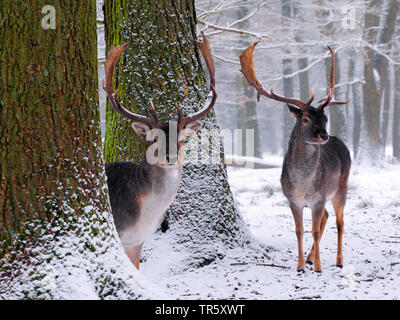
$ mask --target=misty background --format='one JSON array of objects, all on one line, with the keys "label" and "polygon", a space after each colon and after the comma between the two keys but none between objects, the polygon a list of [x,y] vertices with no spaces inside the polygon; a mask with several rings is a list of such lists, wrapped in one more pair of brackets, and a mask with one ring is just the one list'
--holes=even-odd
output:
[{"label": "misty background", "polygon": [[[376,165],[384,160],[393,161],[400,159],[400,71],[399,42],[400,36],[399,5],[397,0],[377,1],[337,1],[309,0],[305,1],[283,0],[262,1],[258,0],[196,0],[198,35],[202,30],[211,42],[216,68],[216,85],[219,96],[215,108],[220,129],[255,129],[255,156],[260,158],[270,155],[283,155],[286,150],[291,130],[295,122],[284,104],[264,97],[257,104],[255,89],[249,86],[240,71],[239,54],[257,39],[263,40],[254,50],[254,60],[257,77],[267,90],[273,87],[277,94],[307,101],[311,94],[311,88],[315,93],[315,103],[326,96],[326,91],[332,58],[326,46],[332,46],[336,55],[336,74],[335,96],[336,100],[350,99],[350,104],[343,106],[333,106],[326,109],[329,133],[343,139],[357,162]],[[98,32],[99,88],[104,75],[105,48],[102,1],[98,0]],[[103,135],[105,126],[105,92],[99,89]],[[243,150],[245,150],[245,139],[243,135]]]}]

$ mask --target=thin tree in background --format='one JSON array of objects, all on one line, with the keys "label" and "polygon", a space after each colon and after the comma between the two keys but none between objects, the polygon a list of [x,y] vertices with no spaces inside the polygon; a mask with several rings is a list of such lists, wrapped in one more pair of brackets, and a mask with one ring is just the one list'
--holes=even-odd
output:
[{"label": "thin tree in background", "polygon": [[[356,84],[351,86],[352,97],[345,97],[350,99],[350,107],[352,111],[352,132],[353,156],[356,160],[358,158],[360,142],[360,138],[362,119],[362,102],[361,90],[360,85]],[[351,50],[349,57],[349,79],[352,79],[356,77],[356,50]]]},{"label": "thin tree in background", "polygon": [[[283,96],[288,97],[293,97],[294,91],[293,77],[285,77],[293,72],[292,59],[288,58],[283,58],[282,62],[283,68]],[[282,111],[283,122],[282,145],[285,151],[288,144],[294,121],[292,117],[285,107]],[[282,0],[281,6],[282,12],[282,23],[283,25],[287,24],[287,18],[292,17],[292,5],[291,0]]]},{"label": "thin tree in background", "polygon": [[124,255],[113,224],[108,201],[103,164],[99,120],[97,75],[96,18],[96,1],[86,1],[84,6],[77,1],[53,1],[49,13],[54,12],[55,26],[46,30],[41,22],[44,17],[39,9],[44,7],[49,3],[43,0],[3,2],[0,8],[0,86],[1,90],[0,135],[1,146],[0,153],[0,298],[15,299],[25,298],[34,299],[124,298],[147,297],[134,278],[137,273]]},{"label": "thin tree in background", "polygon": [[[258,116],[255,90],[250,86],[245,83],[242,76],[238,74],[237,76],[238,78],[238,89],[240,87],[244,95],[244,99],[241,98],[239,99],[240,103],[238,109],[238,129],[242,129],[242,151],[244,156],[244,150],[246,150],[246,130],[250,129],[254,130],[254,156],[262,159],[262,150],[260,138],[260,134],[258,120]],[[238,17],[239,19],[246,16],[248,14],[248,10],[245,4],[246,0],[245,2],[238,7]],[[250,44],[241,35],[240,44],[241,46],[246,47]],[[245,28],[247,23],[245,21],[238,24],[239,28]],[[239,51],[238,55],[241,53]]]},{"label": "thin tree in background", "polygon": [[[365,134],[367,138],[366,144],[362,146],[364,150],[366,158],[370,159],[372,163],[376,163],[376,161],[383,157],[384,153],[383,144],[380,133],[380,128],[381,100],[383,84],[385,76],[387,61],[385,57],[378,53],[371,47],[364,48],[366,55],[364,66],[364,72],[365,84],[363,87],[363,112],[365,128]],[[392,0],[386,3],[381,10],[381,1],[370,1],[364,16],[365,23],[364,30],[364,36],[365,40],[372,44],[373,43],[382,47],[386,45],[386,50],[390,50],[392,36],[393,36],[398,8],[398,1]],[[378,14],[382,12],[383,17],[381,22]],[[383,27],[379,28],[380,24]]]},{"label": "thin tree in background", "polygon": [[[345,114],[345,107],[340,107],[336,106],[338,107],[329,108],[329,114],[330,118],[329,123],[329,135],[336,136],[345,141],[347,140],[347,130]],[[324,1],[317,1],[321,8],[316,10],[316,14],[321,25],[321,32],[324,37],[327,37],[332,34],[336,34],[335,26],[333,22],[327,23],[330,12],[329,10],[324,9]],[[336,83],[340,83],[340,62],[338,53],[335,50],[335,75]],[[326,76],[327,82],[330,74],[331,62],[331,58],[327,57],[324,62],[325,66]],[[335,89],[335,93],[336,99],[341,100],[343,95],[340,87]]]},{"label": "thin tree in background", "polygon": [[[396,161],[400,161],[400,66],[395,64],[394,69],[394,92],[393,115],[392,139],[393,146],[393,156]],[[395,49],[397,54],[400,54],[400,49],[397,43]]]},{"label": "thin tree in background", "polygon": [[381,132],[383,147],[386,147],[388,140],[389,124],[390,112],[392,103],[392,99],[391,94],[392,94],[391,81],[391,69],[387,62],[385,67],[386,69],[384,73],[383,87],[382,115],[382,119]]}]

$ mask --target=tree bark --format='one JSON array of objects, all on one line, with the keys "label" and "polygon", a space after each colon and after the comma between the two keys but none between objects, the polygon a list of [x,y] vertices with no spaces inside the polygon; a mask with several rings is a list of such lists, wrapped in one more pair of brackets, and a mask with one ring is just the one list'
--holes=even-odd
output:
[{"label": "tree bark", "polygon": [[[177,1],[133,1],[110,0],[105,2],[106,39],[108,49],[112,44],[120,45],[128,40],[130,45],[125,52],[119,72],[118,92],[125,105],[130,109],[141,114],[149,114],[149,99],[153,100],[162,121],[177,120],[175,103],[179,104],[184,114],[192,113],[203,106],[208,91],[199,53],[195,45],[196,33],[194,1],[181,0]],[[226,249],[232,246],[243,245],[249,241],[247,230],[237,209],[231,193],[224,164],[207,164],[190,162],[185,164],[182,179],[176,199],[168,211],[169,228],[161,241],[169,241],[175,251],[187,251],[188,258],[181,262],[181,267],[186,268],[210,263],[218,257],[222,257]],[[129,127],[130,123],[118,115],[108,106],[107,115],[105,157],[107,162],[126,160],[140,161],[144,154],[144,145]],[[207,117],[201,120],[202,126],[200,134],[206,134],[206,130],[218,129],[214,110]],[[156,242],[150,253],[161,250]],[[223,160],[223,149],[220,143],[219,153]],[[169,253],[164,251],[157,253],[163,256]],[[218,73],[215,85],[218,92]],[[212,142],[219,144],[219,137]],[[146,256],[146,242],[144,249]]]},{"label": "tree bark", "polygon": [[40,10],[49,3],[43,0],[23,1],[3,2],[0,8],[0,89],[2,93],[0,119],[0,180],[0,298],[15,299],[23,298],[36,299],[54,298],[58,299],[119,297],[123,298],[144,296],[142,290],[133,286],[135,282],[132,277],[136,272],[124,255],[113,224],[108,202],[102,155],[99,121],[97,75],[96,18],[96,1],[86,1],[84,6],[77,1],[52,1],[56,20],[55,29],[43,29],[41,22],[43,16]]}]

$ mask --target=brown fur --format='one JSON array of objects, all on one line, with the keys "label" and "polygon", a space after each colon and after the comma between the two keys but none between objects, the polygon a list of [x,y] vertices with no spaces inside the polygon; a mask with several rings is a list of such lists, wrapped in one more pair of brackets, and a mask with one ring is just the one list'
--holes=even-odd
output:
[{"label": "brown fur", "polygon": [[305,262],[303,248],[303,209],[308,206],[312,212],[312,227],[313,245],[307,258],[307,262],[314,265],[314,271],[322,272],[319,244],[328,219],[328,213],[325,208],[326,201],[331,199],[335,210],[338,233],[338,247],[336,265],[342,268],[343,264],[342,244],[343,234],[343,214],[347,193],[347,185],[351,162],[349,151],[340,139],[330,136],[327,140],[326,125],[326,118],[322,111],[311,107],[307,114],[308,121],[303,122],[304,114],[300,110],[291,108],[291,112],[295,114],[298,119],[291,135],[288,151],[285,157],[282,173],[281,182],[283,192],[290,202],[290,206],[295,222],[295,227],[298,244],[298,260],[297,271],[305,271]]}]

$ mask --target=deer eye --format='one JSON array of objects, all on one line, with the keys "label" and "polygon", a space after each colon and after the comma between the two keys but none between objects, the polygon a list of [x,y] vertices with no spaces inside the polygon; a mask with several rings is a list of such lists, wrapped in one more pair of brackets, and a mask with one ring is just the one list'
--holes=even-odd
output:
[{"label": "deer eye", "polygon": [[307,118],[303,118],[302,120],[303,124],[304,122],[305,124],[310,122],[311,121]]}]

